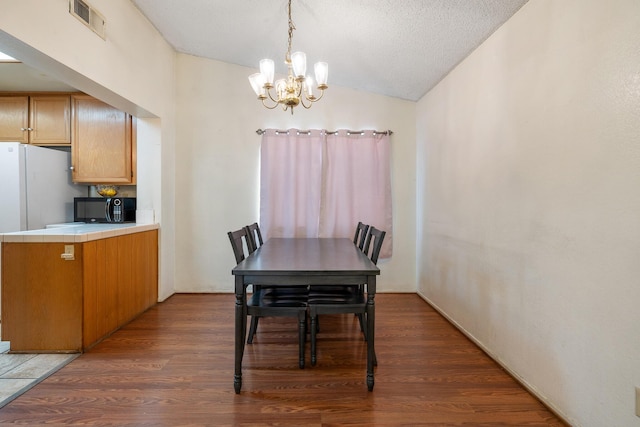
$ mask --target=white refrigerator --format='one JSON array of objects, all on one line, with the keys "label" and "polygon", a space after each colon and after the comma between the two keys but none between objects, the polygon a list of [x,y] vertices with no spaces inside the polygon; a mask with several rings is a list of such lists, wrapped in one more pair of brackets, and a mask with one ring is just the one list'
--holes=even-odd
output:
[{"label": "white refrigerator", "polygon": [[71,157],[69,152],[55,149],[10,142],[0,142],[0,233],[40,229],[49,224],[73,222],[73,198],[87,196],[88,186],[73,184],[71,178]]}]

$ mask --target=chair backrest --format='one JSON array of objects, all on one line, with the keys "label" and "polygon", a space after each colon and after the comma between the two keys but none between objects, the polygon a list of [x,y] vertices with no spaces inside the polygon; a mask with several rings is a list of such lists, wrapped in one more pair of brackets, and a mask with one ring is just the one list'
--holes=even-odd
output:
[{"label": "chair backrest", "polygon": [[358,222],[355,232],[353,243],[358,246],[359,249],[363,250],[364,245],[366,236],[369,229],[369,225],[363,224],[362,222]]},{"label": "chair backrest", "polygon": [[263,240],[261,232],[258,223],[253,223],[253,224],[246,226],[247,231],[249,240],[252,246],[249,249],[250,254],[263,244]]},{"label": "chair backrest", "polygon": [[[377,262],[381,248],[386,232],[378,229],[373,226],[369,227],[369,233],[367,236],[363,251],[366,254],[370,257],[371,261],[375,264],[377,264]],[[374,240],[372,248],[370,248],[372,239]],[[371,249],[371,254],[369,255],[369,250]]]},{"label": "chair backrest", "polygon": [[250,254],[251,252],[252,242],[251,244],[249,236],[246,226],[236,231],[228,232],[228,234],[234,254],[237,264],[238,264],[244,260],[246,256],[244,250],[245,244]]}]

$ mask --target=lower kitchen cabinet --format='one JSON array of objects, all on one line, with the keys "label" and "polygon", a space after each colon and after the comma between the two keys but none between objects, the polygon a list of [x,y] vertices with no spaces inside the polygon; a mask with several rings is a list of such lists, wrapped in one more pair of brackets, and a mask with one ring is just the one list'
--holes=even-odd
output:
[{"label": "lower kitchen cabinet", "polygon": [[[80,243],[28,243],[6,242],[2,243],[2,340],[10,342],[11,352],[83,352],[153,305],[157,302],[158,265],[158,230],[152,230]],[[69,251],[69,246],[73,247],[73,260],[65,260],[61,255]]]}]

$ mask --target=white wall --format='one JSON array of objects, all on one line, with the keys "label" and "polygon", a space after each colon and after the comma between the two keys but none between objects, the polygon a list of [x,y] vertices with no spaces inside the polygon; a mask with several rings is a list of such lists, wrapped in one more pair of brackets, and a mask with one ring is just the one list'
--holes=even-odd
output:
[{"label": "white wall", "polygon": [[292,115],[279,109],[267,111],[256,98],[246,78],[256,69],[180,54],[178,58],[177,137],[179,148],[176,153],[176,237],[176,292],[233,292],[233,280],[231,270],[235,263],[226,233],[259,220],[259,153],[261,137],[254,132],[260,128],[337,129],[341,128],[360,129],[392,130],[394,221],[394,256],[389,260],[380,260],[381,275],[378,289],[382,292],[415,292],[415,160],[415,103],[342,88],[330,85],[322,100],[308,110],[298,107]]},{"label": "white wall", "polygon": [[231,291],[232,258],[225,232],[257,219],[259,137],[255,128],[368,128],[393,129],[394,259],[381,263],[380,291],[414,291],[416,266],[414,229],[418,228],[417,263],[419,291],[497,359],[577,426],[640,425],[633,413],[634,386],[640,385],[639,288],[640,205],[638,140],[640,133],[640,3],[636,0],[532,0],[417,104],[412,103],[331,86],[325,99],[308,111],[298,110],[293,114],[265,110],[254,98],[245,77],[254,70],[174,53],[128,0],[94,0],[90,3],[107,17],[107,41],[101,40],[68,13],[68,0],[0,1],[0,48],[63,81],[142,118],[139,199],[145,208],[154,209],[161,224],[161,299],[176,291]]},{"label": "white wall", "polygon": [[636,0],[532,0],[420,101],[417,112],[418,202],[417,222],[421,239],[418,249],[418,291],[575,426],[640,426],[640,419],[634,415],[634,386],[640,386],[640,189],[640,3]]},{"label": "white wall", "polygon": [[143,209],[153,209],[161,225],[160,282],[159,296],[162,300],[173,292],[174,204],[173,192],[175,168],[174,75],[175,52],[128,0],[91,0],[91,5],[101,12],[107,21],[106,40],[101,39],[68,12],[69,0],[22,0],[0,2],[0,49],[38,69],[45,70],[46,74],[141,118],[139,125],[141,132],[138,139],[141,154],[138,158],[138,200]]},{"label": "white wall", "polygon": [[[100,39],[68,12],[68,0],[25,0],[18,2],[3,2],[0,17],[0,47],[6,52],[60,80],[138,117],[138,201],[142,209],[152,209],[161,225],[160,300],[175,291],[231,291],[232,258],[226,236],[227,231],[258,219],[258,158],[260,137],[254,133],[257,128],[368,128],[393,130],[395,223],[394,228],[394,258],[380,263],[383,273],[379,287],[381,291],[415,292],[415,241],[413,232],[415,221],[415,174],[413,156],[415,149],[415,103],[330,86],[324,100],[310,110],[298,109],[293,117],[288,113],[266,110],[259,104],[249,87],[247,77],[252,69],[181,55],[179,75],[176,79],[176,54],[128,0],[95,0],[90,3],[106,17],[107,40]],[[181,91],[176,99],[176,80]]]}]

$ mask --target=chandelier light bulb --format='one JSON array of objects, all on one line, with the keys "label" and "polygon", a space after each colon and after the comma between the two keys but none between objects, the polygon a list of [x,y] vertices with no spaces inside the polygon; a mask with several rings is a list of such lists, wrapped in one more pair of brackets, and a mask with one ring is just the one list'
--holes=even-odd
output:
[{"label": "chandelier light bulb", "polygon": [[306,72],[306,53],[297,51],[291,54],[291,61],[293,69],[294,75],[296,79],[300,80],[304,79]]},{"label": "chandelier light bulb", "polygon": [[274,61],[271,59],[262,59],[260,62],[260,72],[264,77],[265,83],[272,87],[274,80]]},{"label": "chandelier light bulb", "polygon": [[325,62],[318,62],[314,65],[314,69],[317,83],[319,88],[326,88],[328,79],[328,64]]},{"label": "chandelier light bulb", "polygon": [[311,76],[307,76],[304,82],[304,89],[308,98],[310,99],[314,99],[313,90],[313,80]]},{"label": "chandelier light bulb", "polygon": [[260,73],[255,73],[251,75],[250,74],[249,79],[250,83],[254,91],[259,98],[266,97],[266,91],[264,86],[265,84],[264,76]]}]

